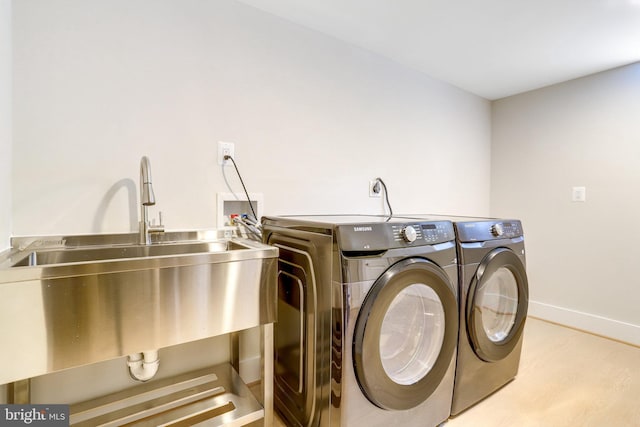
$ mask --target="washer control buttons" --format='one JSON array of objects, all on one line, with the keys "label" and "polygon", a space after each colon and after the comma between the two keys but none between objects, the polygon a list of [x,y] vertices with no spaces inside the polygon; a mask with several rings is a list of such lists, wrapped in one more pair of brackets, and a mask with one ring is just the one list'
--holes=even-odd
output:
[{"label": "washer control buttons", "polygon": [[401,232],[402,237],[406,242],[411,243],[415,241],[417,237],[417,233],[414,227],[410,225],[405,227],[404,227]]}]

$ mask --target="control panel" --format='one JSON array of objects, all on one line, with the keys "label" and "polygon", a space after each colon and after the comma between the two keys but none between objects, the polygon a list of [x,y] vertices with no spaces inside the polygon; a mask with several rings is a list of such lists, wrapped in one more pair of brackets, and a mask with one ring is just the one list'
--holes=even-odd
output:
[{"label": "control panel", "polygon": [[498,239],[510,239],[523,236],[522,226],[519,220],[493,220],[489,221],[456,222],[456,227],[458,234],[458,239],[462,242],[487,241]]},{"label": "control panel", "polygon": [[453,224],[449,221],[423,221],[419,222],[367,223],[360,224],[340,225],[339,230],[340,245],[343,250],[352,251],[371,251],[418,246],[432,245],[455,240],[455,235]]},{"label": "control panel", "polygon": [[453,240],[454,236],[453,229],[450,223],[443,221],[438,222],[427,222],[411,224],[392,224],[394,240],[399,242],[412,243],[433,244]]}]

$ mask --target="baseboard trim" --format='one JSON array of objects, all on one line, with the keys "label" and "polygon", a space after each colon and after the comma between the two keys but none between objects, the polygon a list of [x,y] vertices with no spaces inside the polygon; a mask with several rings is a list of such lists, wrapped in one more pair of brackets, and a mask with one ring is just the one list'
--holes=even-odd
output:
[{"label": "baseboard trim", "polygon": [[261,363],[262,361],[260,355],[250,357],[239,361],[239,373],[243,381],[248,384],[260,381],[261,377]]},{"label": "baseboard trim", "polygon": [[635,325],[604,317],[556,306],[535,301],[530,301],[528,314],[531,316],[577,329],[594,334],[626,343],[635,346],[640,347],[640,325]]}]

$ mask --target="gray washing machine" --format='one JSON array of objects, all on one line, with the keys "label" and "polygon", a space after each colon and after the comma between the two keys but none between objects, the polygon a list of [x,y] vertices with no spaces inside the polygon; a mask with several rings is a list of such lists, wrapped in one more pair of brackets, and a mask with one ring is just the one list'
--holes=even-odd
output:
[{"label": "gray washing machine", "polygon": [[460,329],[454,391],[451,415],[456,415],[493,393],[516,377],[519,365],[523,338],[523,331],[527,314],[529,289],[526,271],[524,236],[521,221],[517,220],[459,217],[449,217],[430,215],[406,215],[410,217],[426,219],[447,219],[452,221],[455,227],[459,266],[459,284]]},{"label": "gray washing machine", "polygon": [[341,216],[307,216],[263,217],[263,241],[279,248],[278,297],[278,322],[274,325],[275,347],[275,376],[274,399],[276,408],[288,424],[298,426],[403,426],[437,426],[450,416],[455,367],[458,326],[456,250],[452,222],[347,215]]}]

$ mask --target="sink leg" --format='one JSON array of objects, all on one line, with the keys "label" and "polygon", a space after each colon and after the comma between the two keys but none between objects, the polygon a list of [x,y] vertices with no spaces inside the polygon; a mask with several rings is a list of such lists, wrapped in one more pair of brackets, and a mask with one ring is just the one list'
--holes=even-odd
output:
[{"label": "sink leg", "polygon": [[239,363],[239,348],[240,332],[234,332],[229,334],[230,336],[230,361],[231,365],[239,375],[240,372]]},{"label": "sink leg", "polygon": [[[273,323],[260,325],[261,355],[261,395],[258,399],[263,406],[264,412],[263,427],[272,427],[274,422],[274,385],[273,381],[274,365],[274,334]],[[233,368],[239,373],[239,358],[240,336],[241,332],[229,333],[230,351],[230,362]]]},{"label": "sink leg", "polygon": [[262,403],[265,411],[264,422],[264,427],[272,427],[274,420],[274,401],[273,403],[274,394],[274,331],[272,322],[261,326],[262,343],[262,369],[263,401]]},{"label": "sink leg", "polygon": [[7,402],[10,404],[29,404],[31,399],[30,398],[30,379],[25,379],[23,380],[17,381],[7,384]]}]

